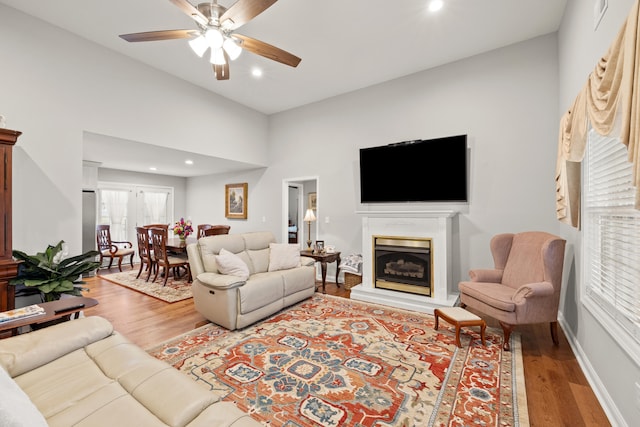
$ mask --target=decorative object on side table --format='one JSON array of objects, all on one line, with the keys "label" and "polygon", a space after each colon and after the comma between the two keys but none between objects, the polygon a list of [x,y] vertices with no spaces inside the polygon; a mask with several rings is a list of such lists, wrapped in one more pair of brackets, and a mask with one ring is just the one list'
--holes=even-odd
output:
[{"label": "decorative object on side table", "polygon": [[324,240],[316,240],[315,247],[314,251],[316,252],[314,253],[324,254],[325,252],[325,247]]},{"label": "decorative object on side table", "polygon": [[311,222],[317,221],[316,220],[316,218],[314,214],[312,209],[307,209],[305,216],[303,220],[303,221],[308,223],[307,245],[307,249],[311,251],[311,243],[312,243],[310,231],[311,231]]},{"label": "decorative object on side table", "polygon": [[94,260],[100,254],[94,250],[86,252],[80,255],[67,258],[68,250],[63,240],[55,246],[48,245],[46,252],[30,255],[18,250],[13,250],[13,257],[24,262],[19,267],[18,277],[9,281],[10,285],[21,285],[38,288],[43,295],[44,302],[59,300],[62,294],[68,294],[82,297],[81,291],[85,289],[78,285],[86,283],[82,280],[82,275],[95,270],[99,267],[100,263]]},{"label": "decorative object on side table", "polygon": [[225,187],[225,217],[235,219],[247,219],[247,213],[248,183],[237,183],[235,184],[227,184]]},{"label": "decorative object on side table", "polygon": [[185,240],[189,235],[193,233],[194,229],[190,220],[185,220],[184,218],[180,218],[180,220],[175,223],[173,227],[173,233],[178,236],[181,240]]}]

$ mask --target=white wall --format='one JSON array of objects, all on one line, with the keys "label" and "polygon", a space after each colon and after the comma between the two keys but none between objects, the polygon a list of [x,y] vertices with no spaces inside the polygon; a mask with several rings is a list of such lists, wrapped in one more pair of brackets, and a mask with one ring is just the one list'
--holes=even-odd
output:
[{"label": "white wall", "polygon": [[[367,209],[412,209],[455,208],[462,212],[454,222],[456,276],[467,278],[468,268],[490,266],[489,240],[496,233],[508,231],[539,230],[556,231],[559,225],[555,219],[554,184],[558,108],[557,53],[555,35],[549,35],[341,96],[271,116],[269,166],[258,185],[271,193],[284,178],[314,175],[319,177],[318,198],[319,238],[346,254],[361,253],[361,218],[355,211]],[[421,204],[362,206],[358,203],[358,148],[414,139],[422,139],[468,133],[470,149],[470,202],[466,205]],[[270,209],[269,217],[279,215],[280,203],[275,203]]]},{"label": "white wall", "polygon": [[82,139],[85,131],[168,147],[179,146],[184,150],[265,166],[267,158],[267,116],[146,66],[0,4],[0,50],[3,59],[0,68],[0,112],[7,117],[7,127],[24,132],[14,150],[13,247],[30,253],[43,250],[47,244],[63,239],[68,242],[72,253],[81,251]]},{"label": "white wall", "polygon": [[98,168],[98,181],[105,182],[132,184],[142,186],[160,186],[171,187],[175,190],[173,199],[174,205],[174,210],[171,214],[175,222],[182,217],[189,218],[186,211],[187,178],[134,172],[103,168]]},{"label": "white wall", "polygon": [[[640,382],[640,368],[633,359],[611,336],[610,332],[601,325],[600,321],[582,305],[581,296],[584,290],[581,271],[583,258],[581,249],[582,237],[580,232],[563,224],[560,233],[570,242],[572,251],[576,253],[565,268],[565,274],[567,281],[561,307],[565,332],[573,342],[574,349],[608,414],[613,425],[637,425],[638,411],[637,400],[638,393],[634,386],[634,382]],[[626,18],[635,0],[609,1],[607,11],[598,29],[594,31],[593,22],[593,3],[576,0],[569,0],[559,34],[559,99],[560,115],[570,108],[576,96],[601,57],[606,53]],[[635,355],[636,361],[640,355]]]}]

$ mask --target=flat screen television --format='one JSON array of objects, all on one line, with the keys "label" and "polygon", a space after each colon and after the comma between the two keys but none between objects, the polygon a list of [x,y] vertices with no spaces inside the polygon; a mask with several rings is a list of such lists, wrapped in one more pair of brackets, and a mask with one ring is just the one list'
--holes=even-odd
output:
[{"label": "flat screen television", "polygon": [[437,202],[467,202],[467,134],[434,139],[407,141],[387,145],[360,149],[360,187],[361,203]]}]

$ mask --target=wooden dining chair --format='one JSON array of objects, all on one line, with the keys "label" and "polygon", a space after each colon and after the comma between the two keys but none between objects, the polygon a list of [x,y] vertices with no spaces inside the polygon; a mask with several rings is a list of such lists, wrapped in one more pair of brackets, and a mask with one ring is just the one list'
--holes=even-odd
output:
[{"label": "wooden dining chair", "polygon": [[212,225],[211,228],[205,230],[204,232],[204,236],[211,236],[216,235],[229,234],[230,228],[230,226],[226,225]]},{"label": "wooden dining chair", "polygon": [[161,266],[163,270],[164,280],[163,286],[167,286],[166,285],[170,271],[173,272],[174,278],[178,278],[178,269],[181,267],[185,267],[187,276],[190,281],[191,275],[188,259],[180,257],[169,255],[166,248],[167,234],[167,230],[159,228],[152,228],[150,229],[152,241],[153,256],[156,266],[156,270],[153,282],[155,282],[158,276]]},{"label": "wooden dining chair", "polygon": [[197,238],[201,238],[205,236],[205,231],[209,229],[214,226],[211,224],[199,224],[197,227]]},{"label": "wooden dining chair", "polygon": [[143,225],[143,227],[147,229],[156,228],[161,228],[167,230],[168,230],[169,225],[167,224],[150,224],[146,225]]},{"label": "wooden dining chair", "polygon": [[138,252],[140,259],[140,268],[136,278],[137,279],[141,274],[145,265],[147,266],[147,276],[145,281],[149,282],[148,281],[152,272],[155,270],[155,262],[153,258],[153,252],[151,248],[150,233],[149,229],[142,227],[136,227],[138,247]]},{"label": "wooden dining chair", "polygon": [[97,245],[100,257],[99,261],[101,266],[104,257],[110,257],[108,268],[111,268],[114,259],[117,258],[119,271],[122,271],[121,264],[124,257],[129,256],[131,267],[133,267],[133,258],[135,251],[131,242],[125,241],[112,241],[111,238],[109,225],[97,225],[96,230]]}]

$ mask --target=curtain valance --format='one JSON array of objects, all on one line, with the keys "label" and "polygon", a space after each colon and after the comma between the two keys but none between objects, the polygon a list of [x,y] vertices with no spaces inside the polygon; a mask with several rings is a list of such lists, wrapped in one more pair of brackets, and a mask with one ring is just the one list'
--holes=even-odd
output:
[{"label": "curtain valance", "polygon": [[639,2],[636,1],[626,21],[605,56],[600,60],[577,96],[571,108],[561,117],[556,172],[556,206],[558,220],[579,228],[580,196],[580,163],[584,156],[589,125],[601,135],[616,135],[628,148],[629,160],[633,165],[633,178],[636,189],[636,208],[640,209],[640,140],[640,98],[640,65]]}]

